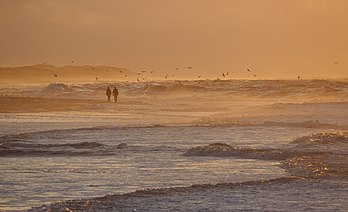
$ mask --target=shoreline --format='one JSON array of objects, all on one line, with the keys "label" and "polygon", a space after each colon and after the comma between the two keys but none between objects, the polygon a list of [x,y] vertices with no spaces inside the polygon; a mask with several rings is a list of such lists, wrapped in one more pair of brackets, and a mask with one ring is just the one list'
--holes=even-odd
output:
[{"label": "shoreline", "polygon": [[70,111],[84,111],[88,110],[91,105],[96,104],[103,104],[108,102],[100,100],[84,99],[63,98],[51,97],[53,98],[39,97],[26,97],[4,96],[0,96],[0,113],[11,113],[34,112],[60,112],[65,111],[63,112]]}]

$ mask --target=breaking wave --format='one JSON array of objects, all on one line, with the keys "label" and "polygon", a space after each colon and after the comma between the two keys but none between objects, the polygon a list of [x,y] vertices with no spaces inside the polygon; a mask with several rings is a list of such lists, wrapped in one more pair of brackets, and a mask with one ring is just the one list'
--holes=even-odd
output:
[{"label": "breaking wave", "polygon": [[47,95],[54,94],[63,93],[71,91],[71,90],[68,85],[67,85],[63,83],[52,83],[42,89],[40,92],[42,94]]},{"label": "breaking wave", "polygon": [[167,84],[151,83],[153,84],[149,84],[144,87],[143,92],[150,93],[172,92],[194,92],[207,91],[207,88],[203,87],[204,86],[192,85],[174,84]]},{"label": "breaking wave", "polygon": [[341,145],[347,144],[348,138],[348,133],[346,132],[338,132],[334,133],[324,133],[312,134],[308,136],[304,136],[296,139],[291,143],[302,145],[311,145],[316,144],[316,145],[320,144],[324,145],[337,144],[343,144]]},{"label": "breaking wave", "polygon": [[116,145],[107,145],[95,142],[66,143],[62,144],[36,144],[21,142],[13,142],[5,144],[0,144],[0,156],[13,156],[17,157],[22,156],[38,157],[45,156],[95,156],[116,155],[121,153],[125,149],[130,149],[130,151],[138,151],[136,150],[142,147],[129,146],[125,143],[121,143]]},{"label": "breaking wave", "polygon": [[312,120],[297,122],[293,122],[271,121],[261,121],[268,117],[232,117],[226,116],[228,117],[214,116],[208,116],[193,122],[194,126],[217,127],[233,127],[254,126],[277,127],[287,127],[306,128],[329,129],[348,130],[348,125],[343,125],[326,123],[322,123],[318,120]]},{"label": "breaking wave", "polygon": [[343,176],[348,177],[348,165],[346,162],[348,159],[348,132],[338,132],[336,133],[324,133],[314,134],[296,139],[290,143],[289,147],[282,149],[258,149],[238,147],[233,147],[226,144],[216,143],[203,146],[200,146],[189,149],[184,155],[189,156],[228,157],[233,157],[263,160],[282,160],[282,167],[284,168],[290,173],[295,176],[317,177],[320,176]]},{"label": "breaking wave", "polygon": [[200,156],[223,157],[235,157],[251,159],[270,160],[282,160],[291,157],[292,153],[288,151],[277,149],[258,149],[238,147],[233,147],[229,145],[221,143],[216,143],[203,146],[199,146],[188,150],[184,155],[187,156]]},{"label": "breaking wave", "polygon": [[[82,199],[56,202],[49,205],[45,205],[41,207],[34,207],[29,210],[29,212],[50,211],[119,211],[136,211],[137,206],[146,211],[159,210],[160,206],[158,200],[159,198],[164,197],[166,199],[176,195],[180,196],[196,194],[204,194],[206,192],[211,192],[216,191],[221,192],[226,190],[230,191],[233,190],[237,191],[240,189],[245,189],[251,186],[261,186],[280,185],[286,183],[301,183],[301,178],[293,177],[283,177],[278,179],[252,181],[237,183],[202,184],[198,184],[186,187],[178,187],[166,188],[150,189],[138,190],[134,192],[123,194],[105,195],[107,196],[90,199]],[[149,201],[154,201],[150,205],[156,206],[146,210],[145,204]],[[170,209],[170,211],[178,211],[177,207]],[[146,202],[139,202],[142,198],[146,198]],[[169,210],[166,206],[165,211]],[[188,211],[187,210],[178,210],[181,211]],[[137,204],[142,203],[142,206]]]}]

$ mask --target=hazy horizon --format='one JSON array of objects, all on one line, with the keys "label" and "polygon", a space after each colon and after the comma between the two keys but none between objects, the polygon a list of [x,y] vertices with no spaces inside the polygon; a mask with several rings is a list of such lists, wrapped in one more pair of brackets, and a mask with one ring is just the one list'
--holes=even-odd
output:
[{"label": "hazy horizon", "polygon": [[[0,4],[0,22],[2,29],[0,37],[0,67],[18,67],[46,62],[55,66],[78,65],[103,65],[126,68],[136,72],[144,70],[155,70],[164,74],[171,73],[189,77],[199,75],[203,78],[222,78],[221,73],[229,72],[231,78],[239,78],[254,79],[253,75],[247,72],[248,68],[257,75],[256,79],[294,79],[299,75],[303,78],[348,78],[348,24],[348,0],[266,0],[262,1],[252,0],[226,0],[212,1],[208,0],[170,1],[153,0],[145,1],[113,1],[109,0],[101,2],[92,0],[62,1],[10,1],[2,0]],[[191,71],[186,66],[193,66]]]}]

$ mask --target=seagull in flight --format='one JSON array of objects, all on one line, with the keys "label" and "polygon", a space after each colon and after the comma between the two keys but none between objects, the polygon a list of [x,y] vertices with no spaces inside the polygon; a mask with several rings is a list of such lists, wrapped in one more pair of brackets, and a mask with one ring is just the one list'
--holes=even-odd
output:
[{"label": "seagull in flight", "polygon": [[256,77],[256,74],[252,73],[250,69],[248,67],[247,71],[252,74],[253,74],[254,77]]}]

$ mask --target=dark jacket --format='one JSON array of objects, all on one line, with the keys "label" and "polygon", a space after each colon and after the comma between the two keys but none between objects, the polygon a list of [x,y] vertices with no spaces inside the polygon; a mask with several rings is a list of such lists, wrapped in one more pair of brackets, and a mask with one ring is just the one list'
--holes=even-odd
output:
[{"label": "dark jacket", "polygon": [[111,96],[111,89],[108,87],[106,91],[106,95],[109,96]]},{"label": "dark jacket", "polygon": [[115,88],[113,90],[113,96],[117,96],[118,94],[118,90],[119,89]]}]

